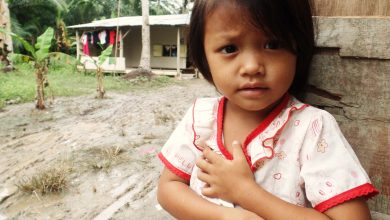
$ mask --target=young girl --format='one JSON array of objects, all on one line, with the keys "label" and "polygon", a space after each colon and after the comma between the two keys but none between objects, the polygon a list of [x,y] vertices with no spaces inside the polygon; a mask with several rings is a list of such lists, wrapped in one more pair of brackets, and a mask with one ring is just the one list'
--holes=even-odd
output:
[{"label": "young girl", "polygon": [[170,214],[180,219],[321,219],[370,219],[370,214],[364,199],[377,193],[350,146],[343,136],[335,120],[329,113],[300,102],[294,97],[301,97],[308,77],[308,72],[314,45],[313,25],[308,0],[195,0],[190,27],[189,50],[194,63],[208,81],[213,84],[223,96],[219,98],[205,98],[196,100],[162,149],[159,157],[166,166],[159,181],[158,192],[158,201]]}]

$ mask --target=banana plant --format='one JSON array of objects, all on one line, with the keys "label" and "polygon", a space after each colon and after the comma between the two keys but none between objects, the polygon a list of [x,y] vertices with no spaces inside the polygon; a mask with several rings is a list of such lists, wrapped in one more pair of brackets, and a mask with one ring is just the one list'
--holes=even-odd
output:
[{"label": "banana plant", "polygon": [[29,55],[19,54],[12,54],[12,59],[17,59],[33,63],[35,69],[36,87],[36,100],[37,98],[36,108],[41,110],[46,108],[45,103],[45,96],[44,91],[45,85],[48,85],[47,75],[48,69],[48,61],[51,56],[64,56],[71,57],[68,55],[63,53],[55,52],[50,52],[50,48],[54,37],[54,29],[49,26],[44,33],[37,38],[37,42],[34,46],[18,35],[13,33],[8,32],[4,29],[0,29],[0,33],[1,32],[11,35],[15,39],[20,42],[23,46],[29,53]]},{"label": "banana plant", "polygon": [[97,98],[103,99],[104,97],[105,92],[104,85],[104,74],[103,63],[110,57],[112,53],[113,47],[114,46],[110,45],[105,50],[104,49],[98,57],[98,59],[96,60],[91,57],[90,58],[91,62],[92,61],[96,68],[97,88]]}]

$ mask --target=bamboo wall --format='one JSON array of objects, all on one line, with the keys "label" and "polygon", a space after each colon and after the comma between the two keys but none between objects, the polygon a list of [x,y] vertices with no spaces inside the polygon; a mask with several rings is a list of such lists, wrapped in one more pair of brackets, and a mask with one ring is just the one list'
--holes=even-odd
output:
[{"label": "bamboo wall", "polygon": [[390,0],[311,0],[312,2],[314,15],[321,16],[390,16]]}]

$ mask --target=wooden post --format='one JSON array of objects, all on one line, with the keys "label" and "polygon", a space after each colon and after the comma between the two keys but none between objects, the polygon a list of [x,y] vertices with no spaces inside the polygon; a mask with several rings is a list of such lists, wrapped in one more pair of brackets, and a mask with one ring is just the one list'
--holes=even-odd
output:
[{"label": "wooden post", "polygon": [[180,40],[181,36],[180,31],[180,25],[177,30],[177,54],[176,52],[177,58],[177,76],[180,80],[182,76],[181,75],[181,61],[180,63],[181,57],[179,56],[181,56],[180,52],[181,48],[181,44]]},{"label": "wooden post", "polygon": [[80,38],[78,30],[76,30],[76,57],[78,61],[80,58]]},{"label": "wooden post", "polygon": [[122,30],[119,30],[119,36],[120,40],[119,38],[120,43],[119,41],[120,51],[120,57],[122,58],[124,53],[124,49],[123,40],[124,37],[122,35]]}]

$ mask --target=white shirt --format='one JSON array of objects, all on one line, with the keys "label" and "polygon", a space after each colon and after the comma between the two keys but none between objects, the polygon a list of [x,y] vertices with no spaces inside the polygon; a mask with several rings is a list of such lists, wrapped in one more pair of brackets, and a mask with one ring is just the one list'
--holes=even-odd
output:
[{"label": "white shirt", "polygon": [[103,45],[107,43],[106,42],[107,33],[104,29],[103,31],[99,32],[98,36],[101,44]]},{"label": "white shirt", "polygon": [[[321,212],[346,201],[362,196],[369,197],[379,192],[374,188],[352,149],[342,134],[333,116],[327,112],[300,102],[287,94],[283,100],[247,138],[243,145],[243,151],[252,170],[256,181],[261,187],[276,196],[290,203],[306,207],[313,207]],[[204,183],[197,178],[198,169],[195,164],[195,159],[202,155],[202,149],[206,146],[229,159],[231,155],[223,145],[223,107],[225,103],[225,98],[206,98],[198,99],[188,111],[159,153],[159,157],[169,170],[182,178],[190,181],[190,187],[198,194],[214,203],[226,206],[234,205],[220,199],[206,198],[200,193]]]}]

